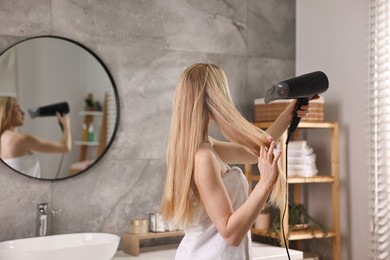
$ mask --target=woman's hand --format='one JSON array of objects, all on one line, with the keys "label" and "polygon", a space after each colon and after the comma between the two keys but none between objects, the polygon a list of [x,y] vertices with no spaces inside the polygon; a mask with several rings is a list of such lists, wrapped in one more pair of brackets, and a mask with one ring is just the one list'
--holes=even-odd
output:
[{"label": "woman's hand", "polygon": [[278,176],[278,165],[277,163],[280,157],[281,153],[280,151],[275,154],[274,155],[274,151],[276,144],[271,137],[268,137],[268,141],[270,142],[270,147],[268,148],[264,146],[260,146],[260,153],[258,159],[258,170],[259,168],[261,179],[260,177],[260,182],[264,183],[266,186],[272,188],[276,181]]},{"label": "woman's hand", "polygon": [[70,123],[69,115],[67,114],[61,115],[61,113],[57,112],[56,111],[56,115],[61,126],[62,125],[66,127],[69,127]]},{"label": "woman's hand", "polygon": [[[297,109],[297,116],[301,118],[307,117],[309,113],[310,106],[310,102],[309,100],[309,104],[307,105],[302,105],[298,111]],[[311,100],[319,99],[320,97],[317,95],[316,95],[310,99]]]},{"label": "woman's hand", "polygon": [[[308,116],[310,108],[310,100],[308,105],[302,105],[298,111],[297,109],[297,115],[299,118],[303,118]],[[286,109],[291,116],[291,120],[292,118],[292,114],[294,110],[295,106],[297,102],[297,99],[294,99],[289,105]],[[310,99],[311,100],[315,100],[320,98],[317,94]]]}]

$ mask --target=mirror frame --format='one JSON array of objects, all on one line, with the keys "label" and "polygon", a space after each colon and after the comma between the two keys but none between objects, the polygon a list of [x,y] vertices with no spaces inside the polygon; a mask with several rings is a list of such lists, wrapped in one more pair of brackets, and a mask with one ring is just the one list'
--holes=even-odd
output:
[{"label": "mirror frame", "polygon": [[9,168],[15,172],[22,175],[36,180],[51,181],[59,181],[69,179],[82,174],[94,167],[105,155],[111,146],[117,134],[119,126],[120,116],[120,103],[118,91],[113,77],[110,72],[108,68],[105,64],[91,49],[80,43],[76,41],[62,36],[52,35],[40,35],[26,38],[15,43],[11,45],[5,49],[0,53],[0,57],[2,55],[10,49],[21,43],[31,40],[42,38],[52,38],[66,41],[72,43],[81,48],[94,57],[96,60],[102,67],[106,73],[112,86],[116,103],[116,119],[115,126],[109,141],[106,146],[102,152],[89,166],[75,174],[66,177],[49,179],[47,178],[37,178],[23,173],[13,168],[6,163],[0,158],[0,161]]}]

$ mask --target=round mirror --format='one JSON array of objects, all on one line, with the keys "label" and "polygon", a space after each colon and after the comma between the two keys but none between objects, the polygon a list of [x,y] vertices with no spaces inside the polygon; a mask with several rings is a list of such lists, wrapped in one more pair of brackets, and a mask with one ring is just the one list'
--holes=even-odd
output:
[{"label": "round mirror", "polygon": [[[16,171],[29,177],[47,180],[56,180],[68,178],[84,172],[98,162],[108,150],[116,134],[119,122],[119,100],[116,86],[112,77],[104,63],[89,49],[79,43],[65,38],[53,36],[40,36],[21,41],[6,49],[0,56],[0,118],[1,144],[0,149],[2,162]],[[14,107],[21,118],[19,124],[6,127],[7,120],[16,121],[17,115],[6,111],[6,105],[10,111]],[[68,150],[58,148],[68,141]],[[16,142],[19,138],[30,142]],[[6,118],[7,113],[12,116],[10,120]],[[4,133],[12,133],[8,137]],[[14,142],[18,144],[13,147]]]}]

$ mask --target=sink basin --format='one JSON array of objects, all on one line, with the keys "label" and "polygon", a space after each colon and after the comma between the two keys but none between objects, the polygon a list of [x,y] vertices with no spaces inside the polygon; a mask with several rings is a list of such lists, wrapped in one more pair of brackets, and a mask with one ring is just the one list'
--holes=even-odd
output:
[{"label": "sink basin", "polygon": [[71,260],[111,260],[118,248],[120,237],[114,234],[100,233],[77,233],[73,234],[53,235],[52,236],[28,238],[1,242],[0,245],[0,260],[6,260]]}]

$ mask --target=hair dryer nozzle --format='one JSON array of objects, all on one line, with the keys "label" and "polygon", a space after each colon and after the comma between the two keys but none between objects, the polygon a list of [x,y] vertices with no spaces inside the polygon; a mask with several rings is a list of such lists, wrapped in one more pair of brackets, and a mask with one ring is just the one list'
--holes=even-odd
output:
[{"label": "hair dryer nozzle", "polygon": [[28,112],[31,118],[49,116],[55,116],[57,111],[58,112],[62,114],[62,115],[70,112],[69,106],[67,102],[59,102],[61,103],[57,103],[45,106],[40,107],[33,109],[28,109]]},{"label": "hair dryer nozzle", "polygon": [[273,84],[272,87],[267,90],[265,99],[264,100],[266,104],[274,100],[279,99],[286,99],[289,97],[290,91],[287,85],[285,84]]},{"label": "hair dryer nozzle", "polygon": [[329,82],[326,74],[320,71],[310,73],[306,74],[283,81],[277,84],[274,84],[271,88],[267,90],[265,100],[265,104],[275,100],[280,99],[306,98],[311,98],[316,95],[325,92],[329,86]]}]

